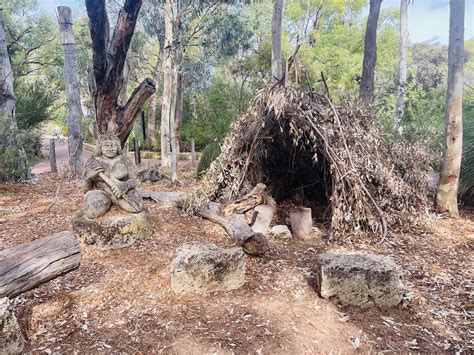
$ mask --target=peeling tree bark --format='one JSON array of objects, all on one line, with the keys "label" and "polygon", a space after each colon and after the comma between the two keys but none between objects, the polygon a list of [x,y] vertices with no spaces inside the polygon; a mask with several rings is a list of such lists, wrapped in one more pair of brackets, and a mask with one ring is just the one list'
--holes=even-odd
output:
[{"label": "peeling tree bark", "polygon": [[78,71],[78,62],[75,38],[72,26],[73,22],[71,8],[63,6],[58,6],[57,11],[58,19],[64,55],[64,73],[66,93],[68,133],[69,173],[73,176],[77,176],[81,174],[83,169],[83,148],[82,125],[82,111],[80,95],[80,85]]},{"label": "peeling tree bark", "polygon": [[92,40],[93,58],[93,69],[89,78],[89,85],[96,112],[96,120],[94,124],[94,134],[111,133],[117,134],[123,146],[124,145],[133,127],[135,119],[146,101],[155,91],[155,84],[152,79],[146,78],[133,92],[125,105],[120,105],[118,101],[124,80],[123,73],[126,57],[134,31],[142,1],[138,0],[126,0],[119,13],[113,36],[109,38],[109,23],[104,0],[86,0],[86,6],[89,19],[89,26]]},{"label": "peeling tree bark", "polygon": [[282,12],[284,0],[274,0],[274,4],[272,20],[272,79],[277,80],[281,80],[283,75],[282,62],[281,36]]},{"label": "peeling tree bark", "polygon": [[165,31],[164,58],[163,73],[164,71],[163,86],[162,103],[161,124],[160,128],[161,134],[161,167],[171,167],[171,156],[170,158],[171,149],[170,122],[172,93],[173,89],[173,74],[172,70],[173,52],[173,7],[170,0],[167,0],[165,4]]},{"label": "peeling tree bark", "polygon": [[374,78],[377,55],[376,40],[377,26],[382,0],[370,0],[370,9],[366,29],[364,50],[363,69],[360,85],[360,96],[364,103],[370,105],[373,101]]},{"label": "peeling tree bark", "polygon": [[401,0],[400,7],[400,33],[399,56],[399,60],[398,67],[399,71],[397,95],[394,122],[393,132],[402,135],[402,127],[405,108],[406,95],[407,73],[408,49],[408,0]]},{"label": "peeling tree bark", "polygon": [[[156,145],[156,112],[158,100],[156,91],[151,97],[150,105],[148,113],[147,121],[147,125],[148,137],[152,146]],[[159,86],[160,78],[162,73],[163,61],[163,49],[160,43],[160,48],[156,65],[154,69],[154,75],[153,79],[155,82],[157,87]]]},{"label": "peeling tree bark", "polygon": [[4,21],[3,12],[0,8],[0,154],[10,147],[15,147],[19,149],[18,154],[18,158],[15,164],[15,171],[11,172],[11,176],[19,178],[21,180],[29,180],[31,177],[30,171],[27,165],[26,158],[23,148],[17,146],[18,142],[18,137],[19,131],[15,116],[16,98],[13,86],[13,72],[10,61],[5,34],[5,26]]},{"label": "peeling tree bark", "polygon": [[448,56],[448,80],[447,95],[445,117],[445,144],[443,158],[443,163],[437,193],[436,203],[439,211],[447,214],[452,217],[456,217],[459,215],[457,203],[457,198],[462,152],[462,105],[463,83],[464,41],[464,14],[465,4],[464,0],[450,0],[450,22]]}]

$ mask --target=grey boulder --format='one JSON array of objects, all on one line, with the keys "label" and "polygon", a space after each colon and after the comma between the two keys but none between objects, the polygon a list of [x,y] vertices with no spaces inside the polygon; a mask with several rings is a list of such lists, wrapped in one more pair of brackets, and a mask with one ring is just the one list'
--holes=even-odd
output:
[{"label": "grey boulder", "polygon": [[393,261],[390,257],[371,254],[353,253],[328,253],[319,255],[317,262],[316,275],[316,289],[323,298],[337,297],[342,304],[356,306],[363,308],[374,306],[384,309],[397,305],[402,299],[404,290],[401,281],[401,273],[400,269]]},{"label": "grey boulder", "polygon": [[21,353],[25,345],[25,341],[21,332],[18,322],[11,306],[8,298],[1,298],[0,301],[0,354],[17,354]]},{"label": "grey boulder", "polygon": [[230,248],[222,248],[211,243],[209,244],[185,244],[178,248],[171,263],[171,286],[173,291],[177,294],[201,294],[219,291],[227,291],[236,289],[244,285],[245,281],[246,259],[245,255],[240,247]]}]

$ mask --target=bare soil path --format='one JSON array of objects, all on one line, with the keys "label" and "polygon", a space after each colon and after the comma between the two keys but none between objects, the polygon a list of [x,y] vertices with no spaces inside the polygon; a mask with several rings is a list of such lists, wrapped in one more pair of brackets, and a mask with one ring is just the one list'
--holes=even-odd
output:
[{"label": "bare soil path", "polygon": [[[163,206],[147,201],[146,205],[155,223],[155,232],[151,238],[123,249],[99,250],[88,247],[82,247],[83,259],[78,269],[19,296],[14,300],[22,330],[28,342],[26,353],[108,352],[149,352],[183,354],[220,353],[254,354],[323,353],[341,354],[377,352],[402,353],[453,353],[457,350],[472,351],[471,319],[472,313],[472,244],[474,237],[473,210],[463,210],[459,220],[433,219],[431,231],[412,235],[396,234],[386,243],[346,239],[343,243],[330,241],[325,237],[309,242],[270,239],[271,251],[263,257],[248,257],[247,283],[240,289],[226,293],[178,297],[171,292],[169,264],[175,249],[184,243],[213,242],[224,247],[233,245],[221,227],[197,217],[185,215],[177,208]],[[408,298],[400,305],[387,311],[344,308],[318,297],[313,288],[313,268],[317,254],[330,249],[368,250],[391,255],[404,269]],[[36,184],[0,184],[0,250],[69,228],[73,215],[81,208],[82,200],[78,180],[62,180],[59,176],[48,173],[39,175],[40,181]],[[189,191],[195,183],[192,170],[181,166],[181,191]],[[141,186],[149,190],[174,190],[166,179],[156,184]],[[57,190],[60,183],[59,201],[49,208]]]}]

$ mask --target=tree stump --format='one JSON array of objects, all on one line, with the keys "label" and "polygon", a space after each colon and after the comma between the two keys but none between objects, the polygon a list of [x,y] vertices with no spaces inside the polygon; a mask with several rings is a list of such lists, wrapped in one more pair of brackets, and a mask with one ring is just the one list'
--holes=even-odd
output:
[{"label": "tree stump", "polygon": [[299,207],[301,208],[294,208],[290,210],[290,219],[293,235],[298,236],[303,238],[307,238],[311,234],[312,228],[312,220],[311,209],[309,208]]},{"label": "tree stump", "polygon": [[251,227],[254,232],[264,234],[262,235],[267,235],[273,216],[273,208],[269,205],[260,205],[255,207],[252,219]]},{"label": "tree stump", "polygon": [[78,267],[81,259],[79,243],[73,235],[67,231],[56,233],[56,234],[14,247],[6,249],[0,252],[0,297],[13,297],[21,293],[29,290],[64,273],[72,270]]}]

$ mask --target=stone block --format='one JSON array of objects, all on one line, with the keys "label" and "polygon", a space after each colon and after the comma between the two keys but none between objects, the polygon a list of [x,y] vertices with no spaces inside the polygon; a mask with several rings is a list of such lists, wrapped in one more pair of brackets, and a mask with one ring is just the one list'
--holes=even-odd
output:
[{"label": "stone block", "polygon": [[350,305],[365,308],[376,306],[383,309],[397,305],[402,299],[404,290],[401,281],[401,273],[400,269],[393,261],[390,257],[371,254],[353,253],[328,253],[319,255],[316,273],[316,289],[323,298],[337,297],[343,305]]},{"label": "stone block", "polygon": [[211,243],[209,244],[185,244],[178,248],[171,263],[171,286],[173,291],[177,294],[201,294],[219,291],[227,291],[239,288],[245,283],[246,257],[241,247],[229,248],[222,248]]},{"label": "stone block", "polygon": [[145,239],[151,236],[153,232],[153,222],[148,212],[145,210],[139,213],[129,213],[117,209],[113,209],[103,216],[93,219],[88,219],[82,212],[75,216],[72,223],[72,230],[77,239],[83,244],[105,249],[110,248],[120,248],[128,246],[139,240]]},{"label": "stone block", "polygon": [[23,350],[25,343],[25,341],[20,329],[19,325],[13,310],[10,303],[9,299],[5,297],[0,299],[0,354],[20,354]]},{"label": "stone block", "polygon": [[275,237],[283,239],[287,239],[292,237],[291,231],[289,230],[288,226],[284,225],[277,225],[271,228],[270,234],[274,236]]}]

